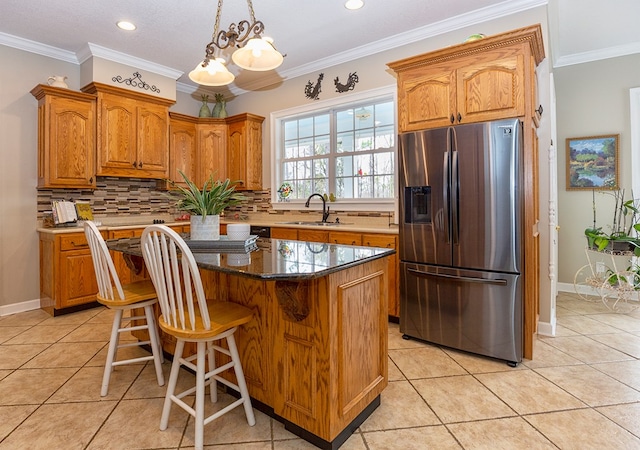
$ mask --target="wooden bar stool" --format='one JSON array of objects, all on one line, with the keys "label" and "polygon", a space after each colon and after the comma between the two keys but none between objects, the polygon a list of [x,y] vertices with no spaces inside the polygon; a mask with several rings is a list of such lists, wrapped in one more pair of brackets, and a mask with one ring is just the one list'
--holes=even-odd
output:
[{"label": "wooden bar stool", "polygon": [[[164,225],[152,225],[144,229],[141,239],[141,245],[146,267],[156,288],[162,314],[159,319],[159,326],[164,332],[174,336],[177,341],[159,429],[165,430],[168,425],[171,403],[176,403],[195,418],[195,449],[203,449],[204,426],[237,406],[243,405],[248,424],[255,425],[255,418],[234,336],[237,327],[250,321],[253,315],[251,310],[241,305],[229,302],[207,303],[198,267],[191,251],[179,234]],[[204,417],[205,386],[209,385],[211,402],[217,402],[217,382],[221,382],[240,393],[239,399],[208,417]],[[176,385],[181,364],[196,372],[196,386],[180,393],[175,393]],[[183,359],[182,354],[186,342],[196,342],[196,354]],[[219,367],[215,366],[215,351],[228,355],[231,361]],[[222,377],[219,373],[234,368],[237,385]],[[195,392],[195,409],[181,399]],[[224,339],[227,341],[228,349],[213,343]]]},{"label": "wooden bar stool", "polygon": [[[163,355],[158,332],[154,317],[153,305],[158,301],[155,289],[151,280],[146,280],[123,285],[120,281],[110,254],[105,242],[96,225],[90,221],[84,223],[85,234],[90,248],[98,286],[97,301],[107,307],[115,311],[102,384],[101,396],[107,396],[111,373],[116,366],[153,360],[159,385],[163,386],[165,382],[162,370]],[[124,347],[149,345],[152,351],[151,355],[136,358],[117,360],[117,350]],[[120,333],[148,329],[149,340],[120,344],[119,339]],[[144,316],[135,316],[133,310],[141,307],[144,311]],[[134,321],[145,321],[139,325],[134,325]],[[129,316],[124,316],[124,311],[130,311]]]}]

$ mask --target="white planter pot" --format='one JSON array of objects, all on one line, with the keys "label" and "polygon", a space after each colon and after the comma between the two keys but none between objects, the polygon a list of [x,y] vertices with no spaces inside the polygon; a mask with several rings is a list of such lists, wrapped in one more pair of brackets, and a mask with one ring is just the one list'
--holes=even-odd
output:
[{"label": "white planter pot", "polygon": [[203,216],[196,216],[192,215],[190,219],[190,240],[219,240],[220,236],[220,220],[218,215],[207,215],[203,221]]}]

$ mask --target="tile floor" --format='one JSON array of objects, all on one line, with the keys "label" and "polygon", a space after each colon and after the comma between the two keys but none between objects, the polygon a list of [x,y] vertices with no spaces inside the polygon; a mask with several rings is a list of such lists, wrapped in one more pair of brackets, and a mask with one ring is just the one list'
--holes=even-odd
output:
[{"label": "tile floor", "polygon": [[[435,449],[640,449],[640,310],[624,315],[611,313],[599,303],[589,303],[566,293],[558,296],[558,332],[556,337],[539,337],[534,361],[526,360],[515,369],[503,363],[401,338],[397,325],[391,324],[389,335],[389,385],[382,395],[382,404],[341,448],[346,450]],[[99,392],[111,317],[109,310],[96,309],[54,318],[39,310],[0,318],[0,449],[188,449],[193,447],[193,427],[184,411],[174,405],[167,431],[157,429],[165,389],[157,386],[152,364],[120,367],[114,372],[108,397],[100,398]],[[257,411],[257,425],[248,428],[241,407],[205,427],[205,448],[261,450],[308,449],[316,448],[286,431],[280,423]],[[164,365],[168,379],[169,362]]]}]

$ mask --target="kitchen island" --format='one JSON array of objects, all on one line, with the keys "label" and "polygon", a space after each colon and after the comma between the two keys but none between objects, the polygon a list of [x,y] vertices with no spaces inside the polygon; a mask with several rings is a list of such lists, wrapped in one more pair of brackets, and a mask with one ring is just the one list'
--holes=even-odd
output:
[{"label": "kitchen island", "polygon": [[[194,256],[200,268],[207,300],[236,302],[254,310],[254,320],[238,329],[236,337],[250,394],[254,400],[254,406],[283,422],[285,428],[321,448],[336,449],[346,440],[380,403],[380,394],[387,384],[387,260],[394,253],[393,249],[274,239],[264,239],[256,250],[249,253],[194,252]],[[122,239],[108,242],[109,248],[135,257],[140,255],[139,239]],[[162,338],[165,351],[172,354],[175,343],[165,334]]]}]

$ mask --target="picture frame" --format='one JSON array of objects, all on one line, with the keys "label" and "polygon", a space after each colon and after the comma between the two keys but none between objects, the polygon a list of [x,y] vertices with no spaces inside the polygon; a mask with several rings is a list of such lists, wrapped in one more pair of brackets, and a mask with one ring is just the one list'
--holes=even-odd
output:
[{"label": "picture frame", "polygon": [[619,188],[619,134],[570,138],[566,138],[566,190],[614,190]]}]

